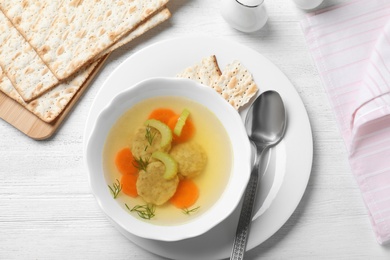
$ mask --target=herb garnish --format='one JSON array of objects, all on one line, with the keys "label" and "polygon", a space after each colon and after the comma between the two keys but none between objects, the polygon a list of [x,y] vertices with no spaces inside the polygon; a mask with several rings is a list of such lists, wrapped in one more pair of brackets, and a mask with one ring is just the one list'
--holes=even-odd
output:
[{"label": "herb garnish", "polygon": [[192,209],[184,208],[182,210],[183,213],[187,215],[189,215],[197,211],[200,207],[200,206],[197,207]]},{"label": "herb garnish", "polygon": [[147,124],[146,130],[145,137],[149,144],[150,145],[152,145],[153,140],[156,135],[156,132],[154,133],[151,132],[151,127],[148,125]]},{"label": "herb garnish", "polygon": [[107,185],[109,188],[111,192],[114,199],[116,199],[122,189],[122,185],[120,183],[118,179],[116,179],[117,182],[112,185],[114,187],[112,187],[109,185]]},{"label": "herb garnish", "polygon": [[135,212],[137,213],[139,217],[149,220],[155,216],[155,207],[153,204],[139,205],[134,206],[131,210],[127,204],[125,204],[125,205],[130,212]]},{"label": "herb garnish", "polygon": [[146,171],[146,169],[149,163],[149,159],[148,157],[145,161],[142,157],[137,158],[139,159],[134,158],[134,162],[133,163],[134,167],[138,168],[137,169]]}]

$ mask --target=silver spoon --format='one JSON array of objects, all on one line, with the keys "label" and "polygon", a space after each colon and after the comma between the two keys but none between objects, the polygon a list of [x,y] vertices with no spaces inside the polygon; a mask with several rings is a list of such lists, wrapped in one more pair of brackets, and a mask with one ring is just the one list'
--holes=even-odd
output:
[{"label": "silver spoon", "polygon": [[250,140],[256,148],[256,157],[247,188],[244,195],[244,199],[241,211],[238,225],[230,259],[238,260],[239,259],[243,259],[249,234],[249,230],[251,221],[253,207],[255,199],[259,176],[259,168],[262,153],[267,149],[275,145],[283,138],[286,127],[286,111],[282,100],[279,94],[274,91],[266,91],[259,96],[254,102],[249,109],[245,121],[245,126]]}]

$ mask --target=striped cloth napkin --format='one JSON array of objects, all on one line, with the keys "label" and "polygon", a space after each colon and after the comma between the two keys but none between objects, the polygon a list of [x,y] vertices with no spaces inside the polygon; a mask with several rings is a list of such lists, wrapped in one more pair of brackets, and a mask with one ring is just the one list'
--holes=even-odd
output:
[{"label": "striped cloth napkin", "polygon": [[333,109],[349,154],[350,165],[362,194],[374,230],[379,244],[390,242],[390,0],[356,0],[345,4],[311,13],[301,22],[307,44],[320,74]]}]

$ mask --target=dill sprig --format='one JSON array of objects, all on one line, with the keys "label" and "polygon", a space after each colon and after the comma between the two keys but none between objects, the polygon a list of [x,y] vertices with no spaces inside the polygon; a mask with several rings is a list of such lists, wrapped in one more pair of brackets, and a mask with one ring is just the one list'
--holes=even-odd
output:
[{"label": "dill sprig", "polygon": [[139,215],[138,216],[144,219],[149,220],[155,216],[155,206],[152,204],[141,205],[137,205],[130,209],[130,208],[126,203],[125,205],[130,212],[135,212]]},{"label": "dill sprig", "polygon": [[110,185],[107,185],[109,188],[111,192],[114,199],[116,199],[122,189],[122,185],[120,183],[118,179],[116,179],[117,182],[112,184],[112,188]]},{"label": "dill sprig", "polygon": [[146,130],[145,137],[149,144],[150,145],[152,145],[153,140],[156,135],[156,132],[152,133],[151,128],[149,125],[146,128]]},{"label": "dill sprig", "polygon": [[142,170],[146,171],[146,169],[149,163],[149,158],[145,159],[145,160],[141,157],[137,158],[139,159],[134,158],[133,165],[135,167],[140,170]]},{"label": "dill sprig", "polygon": [[196,212],[200,207],[200,206],[197,207],[192,209],[184,208],[183,207],[182,211],[184,214],[189,215]]}]

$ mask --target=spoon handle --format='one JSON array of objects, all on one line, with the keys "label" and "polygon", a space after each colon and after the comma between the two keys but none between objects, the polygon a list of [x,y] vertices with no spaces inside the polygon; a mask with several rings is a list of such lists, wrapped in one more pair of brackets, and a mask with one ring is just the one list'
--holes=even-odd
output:
[{"label": "spoon handle", "polygon": [[258,172],[259,168],[255,166],[252,170],[249,182],[245,192],[244,199],[239,219],[238,225],[230,259],[233,260],[240,260],[244,259],[245,250],[249,234],[249,230],[251,222],[252,213],[257,190],[259,174]]}]

